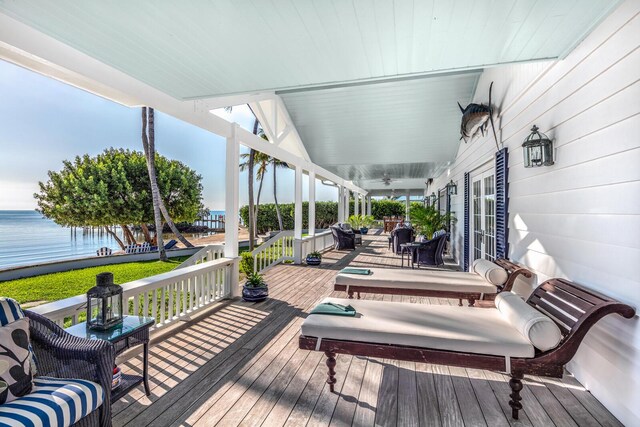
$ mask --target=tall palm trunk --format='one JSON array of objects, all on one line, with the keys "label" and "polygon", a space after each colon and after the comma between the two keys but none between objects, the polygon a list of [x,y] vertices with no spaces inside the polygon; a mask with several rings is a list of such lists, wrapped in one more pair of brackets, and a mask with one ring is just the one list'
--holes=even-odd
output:
[{"label": "tall palm trunk", "polygon": [[259,186],[257,195],[256,199],[255,210],[256,233],[256,236],[258,233],[257,224],[258,220],[258,216],[259,208],[261,193],[263,185],[264,177],[264,173],[260,178]]},{"label": "tall palm trunk", "polygon": [[[252,148],[249,153],[248,166],[248,181],[249,215],[249,246],[252,251],[255,247],[256,227],[257,223],[254,199],[254,172],[256,151]],[[258,134],[258,127],[259,123],[256,117],[254,121],[253,132],[254,136]]]},{"label": "tall palm trunk", "polygon": [[[159,197],[159,207],[165,221],[177,239],[187,247],[194,247],[181,233],[177,228],[171,218],[161,197]],[[153,157],[155,165],[155,142],[154,119],[154,109],[149,107],[149,155]],[[159,196],[160,196],[159,188],[157,186],[157,181],[156,179],[155,186]]]},{"label": "tall palm trunk", "polygon": [[[142,107],[142,141],[147,163],[148,172],[150,180],[153,204],[156,235],[157,244],[159,253],[159,258],[162,262],[168,260],[164,246],[162,235],[162,226],[160,206],[160,195],[157,183],[157,177],[155,167],[155,152],[150,145],[150,139],[147,135],[147,107]],[[152,109],[149,109],[149,118],[151,125],[153,122],[153,118]]]},{"label": "tall palm trunk", "polygon": [[277,163],[274,158],[273,169],[273,192],[274,200],[277,216],[279,228],[279,231],[283,231],[283,222],[281,213],[277,198]]}]

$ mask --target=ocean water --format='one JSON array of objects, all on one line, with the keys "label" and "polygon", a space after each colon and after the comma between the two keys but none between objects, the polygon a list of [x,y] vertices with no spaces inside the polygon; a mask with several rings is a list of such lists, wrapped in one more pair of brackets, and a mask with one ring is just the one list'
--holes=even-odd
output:
[{"label": "ocean water", "polygon": [[[0,211],[0,269],[35,264],[52,261],[95,256],[97,249],[106,246],[116,251],[120,249],[115,240],[105,233],[91,232],[83,232],[83,228],[76,228],[74,234],[70,228],[61,227],[51,220],[43,218],[41,214],[35,211],[13,210],[15,211]],[[224,211],[212,211],[212,214],[224,214]]]}]

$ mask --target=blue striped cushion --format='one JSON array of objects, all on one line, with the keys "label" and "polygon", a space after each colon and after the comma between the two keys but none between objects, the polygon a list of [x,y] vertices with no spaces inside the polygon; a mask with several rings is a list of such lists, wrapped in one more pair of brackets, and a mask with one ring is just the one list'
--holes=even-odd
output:
[{"label": "blue striped cushion", "polygon": [[13,299],[4,297],[0,297],[0,326],[3,326],[13,322],[21,318],[25,317],[24,313],[21,308],[18,302]]},{"label": "blue striped cushion", "polygon": [[104,398],[104,392],[100,385],[87,380],[63,379],[39,377],[34,379],[34,388],[31,394],[0,406],[0,427],[33,427],[42,426],[63,427],[70,426],[100,407]]}]

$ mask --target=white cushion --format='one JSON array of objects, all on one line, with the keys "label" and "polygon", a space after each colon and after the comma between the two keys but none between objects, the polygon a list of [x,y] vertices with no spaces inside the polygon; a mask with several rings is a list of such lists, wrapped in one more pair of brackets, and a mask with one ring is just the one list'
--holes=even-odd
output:
[{"label": "white cushion", "polygon": [[508,273],[503,268],[492,262],[484,259],[478,259],[473,262],[472,266],[472,270],[476,272],[479,275],[485,278],[486,280],[494,285],[499,286],[503,285],[508,279]]},{"label": "white cushion", "polygon": [[354,306],[358,315],[354,317],[323,315],[309,315],[302,324],[301,331],[304,336],[371,343],[388,344],[453,351],[514,357],[533,357],[535,350],[529,341],[525,338],[494,308],[484,308],[387,302],[364,300],[327,298],[322,301]]},{"label": "white cushion", "polygon": [[358,286],[398,288],[456,292],[474,292],[488,294],[493,294],[497,293],[497,288],[482,277],[475,273],[433,270],[405,269],[371,268],[372,275],[358,275],[342,273],[338,274],[335,279],[335,285]]},{"label": "white cushion", "polygon": [[556,323],[547,316],[529,305],[517,294],[510,292],[503,292],[498,294],[495,300],[496,307],[503,317],[527,339],[533,346],[542,351],[546,351],[555,348],[559,343],[562,338],[562,334]]}]

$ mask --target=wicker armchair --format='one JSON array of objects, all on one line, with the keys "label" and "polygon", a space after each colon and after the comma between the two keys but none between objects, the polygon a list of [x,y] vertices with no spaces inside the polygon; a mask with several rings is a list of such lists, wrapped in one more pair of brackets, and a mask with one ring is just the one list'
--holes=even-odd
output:
[{"label": "wicker armchair", "polygon": [[344,250],[348,249],[355,250],[356,238],[355,234],[352,232],[348,232],[344,230],[337,226],[332,226],[330,227],[334,240],[334,249],[339,250]]},{"label": "wicker armchair", "polygon": [[115,360],[115,351],[111,343],[101,340],[88,340],[75,337],[69,334],[50,320],[26,309],[25,314],[30,320],[30,341],[34,351],[38,370],[38,376],[54,377],[64,379],[84,379],[92,381],[101,385],[105,394],[103,403],[98,410],[81,419],[75,426],[89,427],[100,426],[107,427],[111,426],[111,387],[113,371]]},{"label": "wicker armchair", "polygon": [[392,239],[393,249],[396,254],[400,254],[400,245],[406,243],[412,242],[414,238],[414,229],[404,227],[400,227],[393,230],[391,235]]},{"label": "wicker armchair", "polygon": [[419,266],[421,265],[438,266],[444,264],[443,257],[444,250],[449,233],[445,233],[437,236],[428,241],[421,244],[414,252],[414,257],[413,261]]}]

